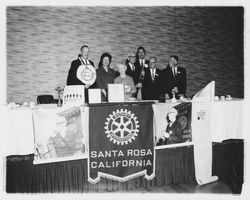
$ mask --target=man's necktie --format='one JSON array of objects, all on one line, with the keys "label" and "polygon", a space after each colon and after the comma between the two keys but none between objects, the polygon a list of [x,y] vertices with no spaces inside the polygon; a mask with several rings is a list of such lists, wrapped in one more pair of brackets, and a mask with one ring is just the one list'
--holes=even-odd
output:
[{"label": "man's necktie", "polygon": [[175,68],[172,69],[173,75],[174,79],[176,77]]},{"label": "man's necktie", "polygon": [[153,80],[154,82],[155,77],[154,70],[151,70],[152,81]]}]

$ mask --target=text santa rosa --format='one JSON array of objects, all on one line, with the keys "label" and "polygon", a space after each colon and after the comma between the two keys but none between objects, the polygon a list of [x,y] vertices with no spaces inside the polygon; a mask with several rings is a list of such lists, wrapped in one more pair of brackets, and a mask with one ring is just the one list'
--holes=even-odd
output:
[{"label": "text santa rosa", "polygon": [[[128,167],[139,167],[152,166],[152,163],[149,158],[153,155],[151,149],[128,149],[126,150],[115,150],[95,151],[91,151],[90,155],[91,157],[91,168],[109,168]],[[148,158],[146,157],[149,156]]]}]

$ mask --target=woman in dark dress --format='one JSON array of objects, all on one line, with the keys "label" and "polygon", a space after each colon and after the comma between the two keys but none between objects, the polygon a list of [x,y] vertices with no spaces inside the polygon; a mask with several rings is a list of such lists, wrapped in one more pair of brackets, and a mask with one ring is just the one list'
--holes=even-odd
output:
[{"label": "woman in dark dress", "polygon": [[96,87],[101,89],[102,97],[102,101],[106,101],[107,99],[107,88],[108,84],[110,84],[114,83],[114,80],[117,75],[117,74],[114,70],[110,68],[110,64],[112,59],[112,56],[108,53],[103,53],[101,56],[99,63],[99,67],[96,71],[97,76],[96,81]]}]

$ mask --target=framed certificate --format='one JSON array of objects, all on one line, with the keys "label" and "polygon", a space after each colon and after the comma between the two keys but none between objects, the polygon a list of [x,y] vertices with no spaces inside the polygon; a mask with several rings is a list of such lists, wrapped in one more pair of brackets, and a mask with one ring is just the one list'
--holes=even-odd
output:
[{"label": "framed certificate", "polygon": [[101,103],[101,89],[97,89],[99,88],[95,89],[88,89],[88,102],[91,103]]},{"label": "framed certificate", "polygon": [[108,84],[108,102],[123,102],[125,101],[124,90],[124,85],[122,84]]}]

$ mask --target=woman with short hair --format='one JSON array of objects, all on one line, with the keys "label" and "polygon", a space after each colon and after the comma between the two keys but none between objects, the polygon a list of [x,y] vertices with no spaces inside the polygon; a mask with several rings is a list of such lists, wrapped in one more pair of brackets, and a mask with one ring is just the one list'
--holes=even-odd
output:
[{"label": "woman with short hair", "polygon": [[125,99],[126,101],[129,100],[136,91],[136,88],[133,80],[130,76],[126,74],[127,66],[123,64],[117,64],[117,68],[120,75],[118,77],[114,79],[114,83],[121,84],[125,85],[124,86]]}]

